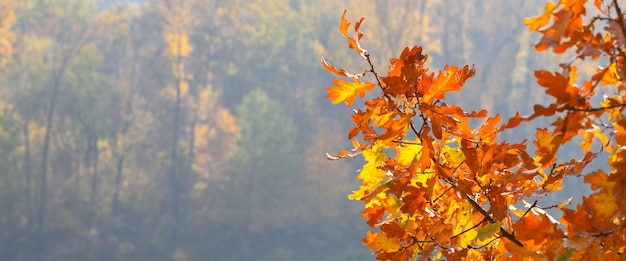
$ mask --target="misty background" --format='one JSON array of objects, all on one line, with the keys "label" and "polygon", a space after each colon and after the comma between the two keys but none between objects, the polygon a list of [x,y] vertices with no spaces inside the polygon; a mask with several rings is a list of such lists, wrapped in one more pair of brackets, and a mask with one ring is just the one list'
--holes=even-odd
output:
[{"label": "misty background", "polygon": [[[475,65],[477,73],[458,94],[448,95],[448,100],[470,110],[486,109],[507,118],[517,111],[529,115],[534,103],[545,103],[543,92],[536,86],[532,71],[539,68],[554,68],[566,58],[536,53],[530,45],[537,39],[522,24],[523,18],[542,13],[545,1],[455,0],[340,1],[298,0],[4,0],[0,6],[14,15],[12,47],[0,69],[0,260],[337,260],[374,260],[361,241],[367,228],[360,215],[362,203],[347,200],[347,195],[359,187],[355,175],[363,159],[327,161],[325,155],[352,148],[347,136],[352,109],[342,104],[334,106],[324,96],[334,76],[320,68],[320,58],[354,72],[362,72],[368,65],[352,50],[337,29],[344,8],[349,22],[364,17],[362,46],[371,53],[378,73],[386,72],[389,58],[399,55],[405,46],[422,45],[434,71],[448,65]],[[502,137],[518,141],[532,135],[538,120]],[[580,193],[588,189],[580,183],[569,183],[565,190]],[[593,73],[594,66],[580,68],[581,73]],[[570,197],[556,195],[555,201]]]}]

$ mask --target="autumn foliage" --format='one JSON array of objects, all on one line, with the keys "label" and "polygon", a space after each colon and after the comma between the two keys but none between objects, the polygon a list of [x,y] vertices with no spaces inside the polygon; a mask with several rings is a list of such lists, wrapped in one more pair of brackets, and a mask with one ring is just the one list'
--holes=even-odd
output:
[{"label": "autumn foliage", "polygon": [[[362,182],[361,187],[350,195],[350,199],[364,201],[362,216],[371,228],[362,241],[382,260],[445,259],[491,260],[495,259],[542,260],[622,260],[626,254],[626,119],[623,112],[626,107],[626,22],[617,1],[562,0],[557,3],[548,2],[542,15],[523,20],[530,30],[539,33],[541,38],[535,46],[536,51],[550,50],[567,58],[558,71],[538,70],[534,74],[540,87],[550,98],[548,104],[534,104],[532,115],[517,115],[503,121],[500,115],[484,111],[467,111],[457,105],[446,103],[445,94],[458,91],[476,73],[472,66],[446,66],[438,72],[427,67],[428,56],[421,47],[406,47],[397,58],[391,58],[388,73],[383,75],[374,68],[369,52],[361,46],[363,17],[351,27],[343,13],[338,30],[348,39],[348,46],[364,59],[367,65],[364,72],[352,74],[321,59],[323,68],[343,78],[334,80],[327,97],[335,104],[345,102],[351,108],[359,96],[366,101],[356,107],[351,119],[355,126],[347,133],[354,145],[353,149],[327,158],[336,159],[363,156],[365,162],[357,176]],[[574,205],[570,200],[550,206],[543,205],[542,199],[554,192],[564,189],[562,180],[567,177],[582,179],[594,192],[582,198],[582,204]],[[499,134],[543,116],[552,124],[536,130],[533,140],[516,143],[498,140]],[[591,62],[599,63],[597,71],[591,77],[579,77],[577,65]],[[579,148],[582,156],[576,159],[563,159],[559,151],[565,148]],[[605,169],[586,169],[591,161],[608,158]],[[550,215],[548,209],[563,213],[558,219]]]}]

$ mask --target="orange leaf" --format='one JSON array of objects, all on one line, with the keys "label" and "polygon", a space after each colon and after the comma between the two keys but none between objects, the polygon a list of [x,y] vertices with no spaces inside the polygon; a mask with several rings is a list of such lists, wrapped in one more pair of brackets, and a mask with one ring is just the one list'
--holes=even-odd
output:
[{"label": "orange leaf", "polygon": [[547,240],[555,240],[563,238],[563,232],[559,229],[557,224],[551,222],[550,218],[544,214],[542,214],[540,220],[538,215],[533,214],[529,214],[521,218],[519,222],[518,222],[513,225],[513,229],[516,233],[516,237],[521,241],[526,241],[530,240],[534,241],[534,245],[538,245]]},{"label": "orange leaf", "polygon": [[366,19],[363,16],[359,21],[355,23],[354,28],[356,35],[356,39],[357,41],[361,39],[363,35],[363,33],[359,31],[361,23]]},{"label": "orange leaf", "polygon": [[370,250],[379,250],[383,252],[394,252],[400,249],[401,247],[400,243],[399,243],[398,239],[394,238],[389,238],[385,232],[381,232],[380,234],[373,234],[369,232],[363,242],[370,246]]},{"label": "orange leaf", "polygon": [[556,157],[556,153],[559,147],[562,136],[556,134],[552,132],[549,132],[544,128],[540,129],[537,129],[536,136],[537,139],[533,142],[537,148],[536,153],[537,157],[539,157],[539,161],[542,165],[542,167],[546,167],[550,165],[555,161]]},{"label": "orange leaf", "polygon": [[580,205],[578,205],[576,210],[565,208],[562,209],[563,213],[561,220],[562,223],[566,225],[568,232],[575,235],[581,232],[593,233],[597,231],[593,226],[590,213]]},{"label": "orange leaf", "polygon": [[623,118],[613,123],[613,126],[615,130],[615,140],[617,144],[622,145],[626,145],[626,119]]},{"label": "orange leaf", "polygon": [[395,238],[400,238],[404,236],[405,235],[405,231],[398,223],[392,222],[394,223],[389,223],[381,225],[381,231],[385,232],[388,236]]},{"label": "orange leaf", "polygon": [[568,79],[561,74],[557,73],[553,74],[545,70],[539,70],[534,72],[537,79],[537,83],[541,86],[547,88],[546,93],[556,98],[558,103],[566,103],[569,99],[569,95],[567,91],[569,84]]},{"label": "orange leaf", "polygon": [[426,194],[426,191],[423,189],[411,186],[405,191],[409,193],[406,196],[402,197],[403,204],[401,210],[405,213],[412,215],[418,210],[422,211],[424,209],[426,202],[424,195]]},{"label": "orange leaf", "polygon": [[367,224],[373,227],[377,225],[377,223],[381,221],[384,213],[385,213],[385,207],[378,204],[374,204],[374,205],[365,209],[362,213],[362,217],[366,219],[367,219]]},{"label": "orange leaf", "polygon": [[345,15],[347,11],[348,10],[344,10],[344,11],[341,17],[340,22],[339,31],[346,37],[348,37],[348,30],[350,23],[345,19]]},{"label": "orange leaf", "polygon": [[609,195],[606,191],[600,191],[600,192],[593,194],[588,197],[583,197],[583,206],[590,212],[593,217],[593,222],[596,227],[602,230],[608,230],[612,229],[614,225],[611,219],[617,214],[619,210],[616,199],[613,195]]},{"label": "orange leaf", "polygon": [[474,67],[470,69],[467,65],[460,69],[455,66],[446,66],[443,72],[439,72],[437,76],[431,83],[424,86],[423,101],[425,103],[430,103],[435,100],[443,99],[446,92],[459,91],[467,79],[475,75],[475,71]]},{"label": "orange leaf", "polygon": [[[569,20],[573,13],[571,10],[562,10],[555,14],[554,23],[551,27],[541,31],[543,35],[538,44],[535,46],[537,51],[542,51],[552,46],[557,46],[561,43],[561,39],[564,35],[569,26],[573,24]],[[565,48],[557,48],[555,47],[554,52],[561,53],[567,49]]]},{"label": "orange leaf", "polygon": [[344,69],[340,68],[341,69],[337,69],[331,64],[327,63],[323,57],[321,59],[322,65],[324,69],[335,74],[339,76],[347,77],[351,77],[349,75]]},{"label": "orange leaf", "polygon": [[613,197],[617,199],[622,199],[617,201],[618,206],[622,212],[626,211],[626,198],[626,175],[624,175],[624,172],[618,172],[609,176],[609,181],[613,183],[614,183],[614,185],[612,191]]},{"label": "orange leaf", "polygon": [[609,176],[600,169],[598,170],[590,173],[586,175],[583,179],[585,182],[591,184],[591,188],[592,190],[596,190],[600,188],[606,187],[606,183]]},{"label": "orange leaf", "polygon": [[333,80],[333,84],[337,85],[326,89],[328,92],[327,98],[331,99],[332,103],[336,104],[345,100],[347,107],[350,107],[357,95],[365,98],[366,91],[370,90],[376,86],[369,82],[363,83],[358,79],[354,77],[354,82],[348,82],[341,80]]}]

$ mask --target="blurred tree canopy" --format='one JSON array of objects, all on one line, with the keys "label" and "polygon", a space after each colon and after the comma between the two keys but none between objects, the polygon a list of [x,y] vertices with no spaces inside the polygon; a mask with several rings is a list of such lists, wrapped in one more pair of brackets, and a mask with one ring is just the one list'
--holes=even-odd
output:
[{"label": "blurred tree canopy", "polygon": [[337,15],[347,7],[354,16],[367,16],[368,30],[385,36],[368,38],[375,64],[382,68],[401,46],[417,43],[445,63],[475,63],[480,76],[468,82],[467,90],[481,88],[480,92],[465,91],[455,99],[466,107],[511,112],[519,105],[539,102],[540,96],[524,95],[530,80],[521,73],[549,62],[551,57],[528,57],[528,37],[518,19],[536,13],[541,6],[526,2],[472,1],[421,1],[205,0],[22,0],[0,1],[0,177],[0,260],[363,260],[370,256],[360,240],[366,228],[358,224],[358,205],[349,202],[345,195],[358,187],[352,175],[358,168],[349,162],[325,162],[325,155],[347,146],[340,135],[351,126],[337,122],[337,115],[348,116],[350,111],[328,105],[323,88],[332,78],[319,68],[320,56],[333,57],[333,62],[359,69],[350,55],[336,52],[347,45],[336,32]]}]

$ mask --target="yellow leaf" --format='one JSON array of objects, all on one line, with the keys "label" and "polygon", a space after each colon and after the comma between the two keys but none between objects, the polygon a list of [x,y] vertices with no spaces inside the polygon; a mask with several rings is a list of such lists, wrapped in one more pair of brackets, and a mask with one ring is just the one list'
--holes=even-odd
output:
[{"label": "yellow leaf", "polygon": [[[422,146],[421,145],[413,144],[409,144],[401,147],[397,149],[396,150],[397,155],[395,159],[398,163],[402,165],[407,166],[412,162],[421,151],[422,150]],[[415,140],[419,141],[418,139]]]},{"label": "yellow leaf", "polygon": [[466,202],[463,209],[460,209],[456,219],[456,225],[454,226],[453,235],[458,235],[458,246],[464,247],[471,244],[474,239],[479,235],[476,229],[472,229],[468,231],[465,231],[474,226],[472,219],[472,207],[469,202]]},{"label": "yellow leaf", "polygon": [[377,183],[383,179],[386,175],[384,171],[379,168],[384,165],[384,161],[386,157],[382,150],[382,146],[379,141],[378,143],[374,144],[371,149],[362,151],[362,154],[366,162],[358,176],[358,178],[362,179],[364,183]]},{"label": "yellow leaf", "polygon": [[384,162],[386,158],[385,154],[382,151],[382,147],[381,142],[377,142],[369,149],[361,151],[363,156],[366,162],[361,170],[358,175],[357,178],[362,180],[362,184],[359,190],[353,192],[348,198],[352,200],[361,200],[364,196],[369,194],[375,191],[381,181],[385,179],[387,173],[379,168],[385,164]]},{"label": "yellow leaf", "polygon": [[528,18],[524,19],[524,24],[528,26],[531,31],[535,31],[537,30],[548,23],[550,19],[550,16],[557,6],[558,5],[551,2],[547,2],[546,5],[544,13],[536,17],[532,18]]},{"label": "yellow leaf", "polygon": [[611,63],[607,69],[609,69],[603,75],[603,77],[600,83],[604,86],[610,86],[618,84],[620,80],[626,80],[624,79],[620,79],[620,77],[618,73],[616,68],[615,63]]}]

